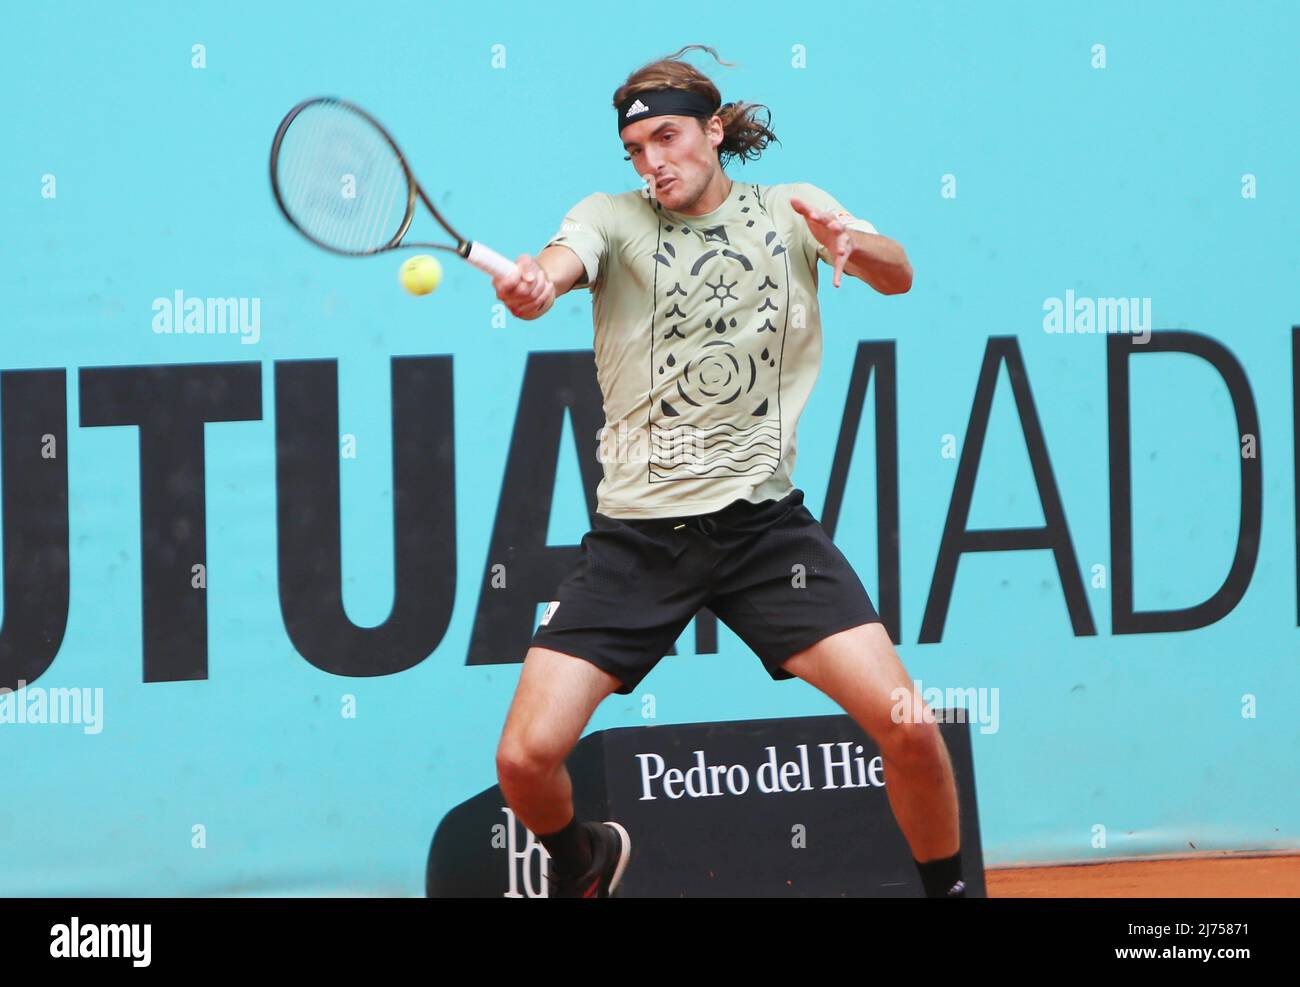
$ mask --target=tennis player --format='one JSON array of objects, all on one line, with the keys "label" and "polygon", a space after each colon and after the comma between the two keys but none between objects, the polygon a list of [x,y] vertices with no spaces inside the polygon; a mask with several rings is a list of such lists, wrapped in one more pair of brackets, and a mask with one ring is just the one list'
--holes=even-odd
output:
[{"label": "tennis player", "polygon": [[540,254],[518,258],[518,272],[493,279],[498,296],[518,318],[537,319],[571,288],[587,288],[593,299],[595,360],[607,423],[601,438],[603,473],[592,530],[582,538],[580,562],[555,591],[530,644],[497,752],[498,781],[511,809],[549,851],[552,896],[608,897],[618,888],[630,856],[631,836],[620,823],[577,820],[566,760],[599,703],[612,692],[629,695],[674,643],[697,612],[707,606],[753,650],[773,679],[801,678],[830,696],[873,738],[882,753],[888,798],[930,897],[963,897],[956,788],[949,755],[936,725],[920,715],[898,716],[897,688],[910,695],[914,688],[863,585],[792,484],[797,423],[818,375],[822,345],[817,293],[818,258],[832,267],[835,288],[845,272],[886,295],[908,292],[913,274],[903,248],[811,183],[760,185],[733,180],[722,168],[727,158],[755,159],[775,135],[756,119],[759,105],[720,102],[719,91],[704,73],[679,59],[694,44],[636,70],[613,95],[620,141],[647,188],[616,194],[595,193],[578,202]]}]

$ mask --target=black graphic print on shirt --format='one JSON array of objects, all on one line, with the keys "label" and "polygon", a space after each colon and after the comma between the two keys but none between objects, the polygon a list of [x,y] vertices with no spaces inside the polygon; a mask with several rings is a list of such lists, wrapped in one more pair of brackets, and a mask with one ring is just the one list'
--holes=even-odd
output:
[{"label": "black graphic print on shirt", "polygon": [[655,254],[649,423],[651,453],[647,478],[651,483],[713,476],[764,475],[777,471],[783,447],[780,384],[790,292],[786,249],[753,186],[747,186],[732,205],[725,221],[695,229],[687,217],[675,218],[655,203],[659,218],[659,236]]}]

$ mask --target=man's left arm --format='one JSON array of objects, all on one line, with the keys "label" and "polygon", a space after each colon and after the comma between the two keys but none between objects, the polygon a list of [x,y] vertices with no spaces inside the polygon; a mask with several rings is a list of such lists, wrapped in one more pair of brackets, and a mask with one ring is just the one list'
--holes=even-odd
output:
[{"label": "man's left arm", "polygon": [[833,267],[833,285],[840,287],[841,272],[845,272],[864,281],[883,294],[899,294],[907,292],[912,284],[912,267],[902,246],[897,242],[878,233],[870,223],[853,217],[833,196],[814,185],[807,183],[796,183],[790,204],[794,211],[804,218],[808,233],[821,258]]},{"label": "man's left arm", "polygon": [[851,242],[851,251],[843,267],[843,271],[865,282],[884,295],[906,293],[912,285],[913,274],[911,265],[902,246],[897,241],[881,235],[851,230],[845,231]]}]

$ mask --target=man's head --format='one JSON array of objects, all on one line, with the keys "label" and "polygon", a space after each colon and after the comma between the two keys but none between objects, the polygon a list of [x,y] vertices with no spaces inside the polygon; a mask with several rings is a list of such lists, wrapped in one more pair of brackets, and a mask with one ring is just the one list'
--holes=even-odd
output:
[{"label": "man's head", "polygon": [[769,141],[777,139],[767,127],[753,119],[755,110],[763,107],[741,103],[721,104],[720,92],[710,79],[693,66],[676,59],[691,48],[704,48],[723,64],[712,47],[691,45],[636,70],[614,94],[613,103],[618,115],[619,136],[629,159],[653,195],[670,210],[688,213],[712,182],[716,182],[728,158],[756,159]]},{"label": "man's head", "polygon": [[725,136],[720,117],[715,114],[707,118],[685,115],[661,115],[631,123],[620,131],[620,136],[637,173],[646,184],[653,196],[669,209],[688,213],[722,169],[718,150]]}]

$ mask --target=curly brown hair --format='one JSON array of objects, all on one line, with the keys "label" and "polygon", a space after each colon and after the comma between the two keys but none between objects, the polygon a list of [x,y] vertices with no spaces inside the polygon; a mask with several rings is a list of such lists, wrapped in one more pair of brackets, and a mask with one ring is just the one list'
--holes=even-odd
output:
[{"label": "curly brown hair", "polygon": [[[651,62],[634,71],[613,95],[613,105],[617,110],[627,97],[644,91],[665,88],[683,88],[703,95],[711,100],[721,121],[725,137],[717,150],[720,163],[724,168],[731,158],[742,161],[757,160],[764,148],[772,141],[779,142],[770,128],[771,114],[766,105],[741,102],[721,103],[720,91],[705,74],[690,64],[679,60],[679,56],[692,49],[708,51],[720,64],[729,66],[734,63],[724,62],[713,48],[705,45],[687,45],[672,54]],[[759,110],[766,111],[766,122],[759,122],[757,118]],[[706,118],[697,118],[703,131],[707,122]]]}]

